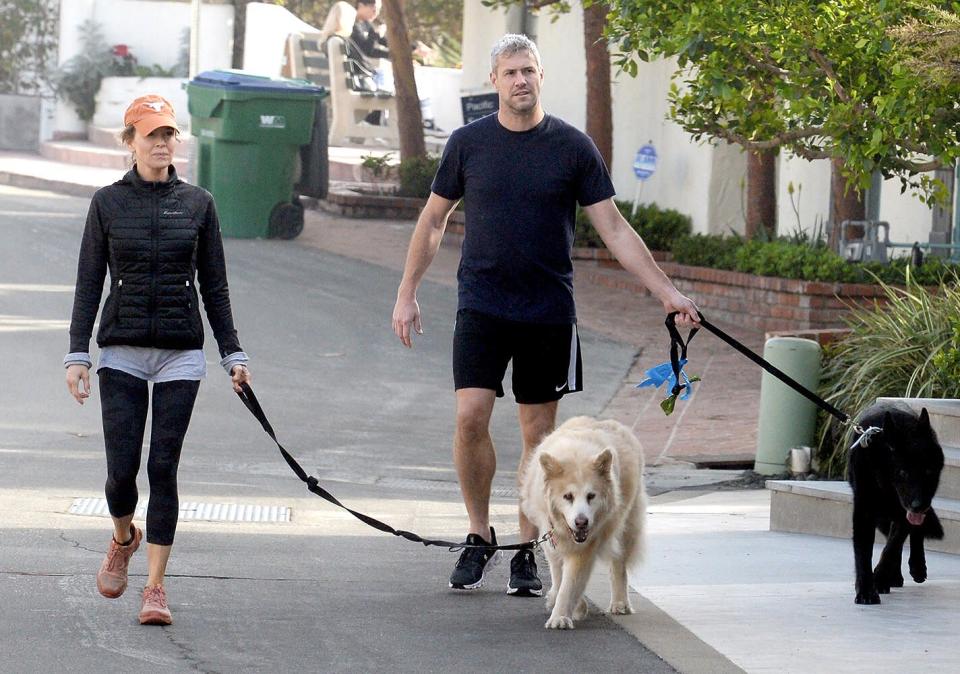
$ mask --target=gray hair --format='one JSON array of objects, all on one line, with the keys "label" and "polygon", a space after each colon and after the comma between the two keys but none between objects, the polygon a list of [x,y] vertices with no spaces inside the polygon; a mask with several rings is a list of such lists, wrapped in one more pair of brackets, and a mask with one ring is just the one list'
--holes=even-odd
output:
[{"label": "gray hair", "polygon": [[496,72],[497,64],[498,60],[501,55],[511,56],[516,53],[527,52],[533,56],[538,66],[542,66],[539,52],[536,44],[525,35],[517,34],[506,34],[499,39],[493,46],[491,52],[491,72]]}]

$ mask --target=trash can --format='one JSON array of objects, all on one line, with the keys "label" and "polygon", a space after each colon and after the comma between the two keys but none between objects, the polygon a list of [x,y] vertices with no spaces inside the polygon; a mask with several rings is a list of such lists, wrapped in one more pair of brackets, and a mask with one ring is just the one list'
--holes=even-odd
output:
[{"label": "trash can", "polygon": [[197,138],[196,156],[196,182],[215,196],[223,236],[239,238],[271,237],[294,238],[303,228],[303,209],[294,188],[301,146],[310,143],[318,104],[326,95],[326,90],[306,81],[264,77],[228,70],[202,72],[186,84],[192,132]]},{"label": "trash can", "polygon": [[[765,370],[761,382],[755,472],[766,475],[781,474],[787,471],[786,461],[791,449],[813,445],[816,426],[816,405]],[[763,358],[809,390],[816,392],[820,377],[820,345],[814,340],[788,337],[777,337],[766,340]]]},{"label": "trash can", "polygon": [[317,101],[314,117],[312,136],[310,142],[300,148],[300,169],[299,178],[294,189],[301,195],[317,199],[324,199],[328,196],[329,182],[328,134],[328,124],[326,104],[326,100],[322,98]]}]

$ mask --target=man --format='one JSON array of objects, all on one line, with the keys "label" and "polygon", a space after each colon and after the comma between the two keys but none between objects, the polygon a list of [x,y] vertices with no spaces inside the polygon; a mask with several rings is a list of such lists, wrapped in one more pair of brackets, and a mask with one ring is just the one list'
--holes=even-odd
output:
[{"label": "man", "polygon": [[[470,524],[468,543],[496,545],[495,533],[489,522],[489,496],[497,459],[488,428],[496,396],[503,396],[502,381],[508,361],[513,360],[513,392],[517,401],[523,446],[520,474],[539,441],[555,427],[558,400],[565,394],[581,390],[580,353],[573,294],[571,253],[576,205],[578,201],[610,250],[627,270],[635,274],[668,311],[679,311],[678,325],[698,320],[696,305],[674,287],[612,201],[615,191],[604,163],[592,141],[583,133],[544,111],[539,100],[543,73],[536,45],[523,35],[506,35],[492,47],[490,79],[499,96],[499,111],[453,132],[447,144],[430,195],[413,233],[392,319],[393,329],[405,346],[412,347],[412,331],[422,334],[421,317],[415,291],[439,247],[450,211],[464,197],[466,222],[459,272],[459,302],[452,352],[457,405],[454,459]],[[499,551],[465,547],[450,578],[450,587],[460,589],[480,588],[486,568],[498,559]],[[518,552],[512,559],[508,595],[541,596],[542,587],[531,550]],[[520,539],[535,540],[538,531],[520,512]]]}]

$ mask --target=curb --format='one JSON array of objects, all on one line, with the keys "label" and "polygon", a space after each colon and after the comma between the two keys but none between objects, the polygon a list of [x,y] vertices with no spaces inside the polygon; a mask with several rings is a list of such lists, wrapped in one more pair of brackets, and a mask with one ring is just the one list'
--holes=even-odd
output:
[{"label": "curb", "polygon": [[49,179],[36,176],[18,174],[0,170],[0,184],[29,189],[39,189],[72,196],[90,198],[100,187]]}]

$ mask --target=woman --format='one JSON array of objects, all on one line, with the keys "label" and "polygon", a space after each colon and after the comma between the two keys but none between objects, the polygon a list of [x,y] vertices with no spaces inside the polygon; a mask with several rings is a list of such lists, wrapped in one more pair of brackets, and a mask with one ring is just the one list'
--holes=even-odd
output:
[{"label": "woman", "polygon": [[97,191],[91,202],[82,241],[70,331],[70,352],[65,359],[67,388],[80,405],[90,394],[89,342],[101,298],[106,270],[110,270],[110,290],[101,314],[97,342],[100,349],[98,373],[107,464],[106,496],[115,531],[96,579],[99,592],[110,599],[121,596],[126,589],[129,560],[141,543],[144,532],[132,523],[138,497],[136,481],[149,401],[148,382],[152,383],[152,424],[148,465],[150,492],[146,521],[148,575],[139,616],[140,624],[172,624],[164,587],[164,576],[176,529],[179,507],[176,478],[180,454],[199,386],[207,371],[202,346],[204,333],[197,299],[196,280],[222,359],[236,390],[251,379],[233,324],[220,229],[212,196],[203,189],[181,182],[172,163],[179,132],[171,104],[158,95],[135,98],[125,112],[121,141],[133,152],[133,168],[119,181]]}]

